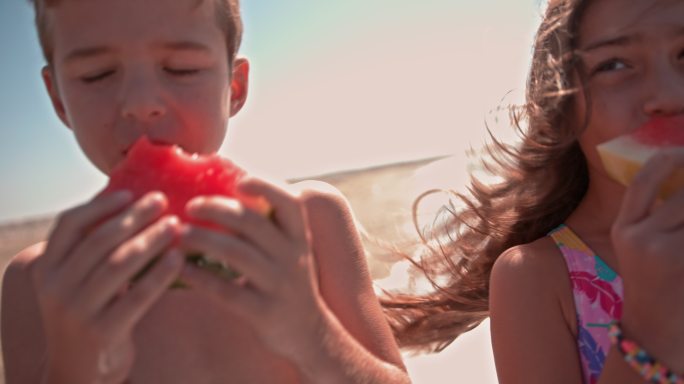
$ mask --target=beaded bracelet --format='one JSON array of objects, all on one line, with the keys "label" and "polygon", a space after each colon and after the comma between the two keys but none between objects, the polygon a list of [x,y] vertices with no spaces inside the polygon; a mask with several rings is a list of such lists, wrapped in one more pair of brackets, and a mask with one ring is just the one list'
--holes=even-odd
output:
[{"label": "beaded bracelet", "polygon": [[633,341],[624,338],[619,322],[613,321],[609,328],[609,336],[611,341],[624,356],[624,360],[644,378],[650,383],[661,384],[684,384],[684,379],[671,371],[666,367],[658,362],[637,344]]}]

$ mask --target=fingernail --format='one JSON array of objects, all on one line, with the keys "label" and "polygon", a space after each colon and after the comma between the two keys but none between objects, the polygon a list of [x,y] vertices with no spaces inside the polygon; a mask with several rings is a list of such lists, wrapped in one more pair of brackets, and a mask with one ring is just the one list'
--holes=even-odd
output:
[{"label": "fingernail", "polygon": [[161,201],[165,200],[165,196],[162,192],[158,191],[153,191],[148,194],[148,199],[149,197],[150,201]]},{"label": "fingernail", "polygon": [[156,191],[148,194],[147,197],[146,205],[154,207],[161,207],[165,204],[166,200],[166,196],[161,192]]},{"label": "fingernail", "polygon": [[205,203],[206,199],[203,197],[196,197],[198,198],[193,198],[186,206],[186,210],[191,211],[193,211],[199,208]]},{"label": "fingernail", "polygon": [[180,222],[178,217],[174,215],[172,215],[167,217],[164,223],[165,229],[176,231]]},{"label": "fingernail", "polygon": [[233,210],[237,210],[241,209],[241,203],[237,200],[229,198],[226,198],[225,200],[225,204],[229,209]]}]

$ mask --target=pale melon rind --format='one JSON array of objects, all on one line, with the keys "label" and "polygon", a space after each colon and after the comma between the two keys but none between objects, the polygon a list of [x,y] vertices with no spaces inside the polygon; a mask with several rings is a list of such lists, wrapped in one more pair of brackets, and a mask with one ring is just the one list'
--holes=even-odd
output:
[{"label": "pale melon rind", "polygon": [[[648,160],[662,149],[657,147],[649,146],[639,143],[630,136],[625,136],[607,142],[598,146],[597,149],[603,163],[605,169],[609,175],[617,181],[626,186],[630,184],[636,175]],[[679,169],[672,174],[662,185],[659,193],[659,197],[666,199],[677,191],[684,188],[684,169]],[[675,149],[684,151],[684,147],[678,147]]]}]

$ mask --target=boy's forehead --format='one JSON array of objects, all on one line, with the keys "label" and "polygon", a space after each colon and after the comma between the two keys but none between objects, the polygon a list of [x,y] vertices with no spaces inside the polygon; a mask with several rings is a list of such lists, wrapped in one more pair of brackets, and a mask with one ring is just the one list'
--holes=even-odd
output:
[{"label": "boy's forehead", "polygon": [[218,30],[218,25],[216,21],[215,1],[211,0],[95,0],[61,0],[59,5],[46,9],[49,25],[55,44],[77,40],[108,39],[145,37],[151,34],[166,35],[174,35],[187,34],[200,36]]},{"label": "boy's forehead", "polygon": [[144,42],[148,39],[167,40],[200,40],[210,44],[214,42],[224,43],[223,33],[216,20],[215,14],[216,0],[61,0],[57,6],[51,7],[47,10],[55,54],[62,50],[68,50],[76,46],[87,45],[116,44],[129,42],[133,44]]}]

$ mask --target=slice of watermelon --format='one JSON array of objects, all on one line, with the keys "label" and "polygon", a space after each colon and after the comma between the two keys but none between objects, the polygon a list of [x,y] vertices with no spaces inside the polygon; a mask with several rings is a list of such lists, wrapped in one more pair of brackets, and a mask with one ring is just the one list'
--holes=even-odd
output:
[{"label": "slice of watermelon", "polygon": [[[236,183],[246,176],[246,172],[228,160],[216,155],[201,155],[187,153],[177,146],[153,143],[144,135],[130,149],[125,159],[114,168],[110,175],[109,183],[100,194],[106,194],[119,190],[130,190],[136,200],[148,193],[154,191],[164,192],[168,200],[168,207],[165,213],[176,215],[182,222],[216,228],[211,224],[197,221],[186,214],[185,209],[188,202],[198,196],[224,196],[240,200],[244,205],[264,215],[268,215],[270,211],[268,203],[258,198],[248,199],[243,196],[238,197],[236,193]],[[192,263],[227,278],[235,277],[235,273],[227,266],[207,260],[201,255],[187,255],[186,259]],[[144,272],[152,265],[148,265],[140,274]],[[173,286],[182,286],[180,283]]]},{"label": "slice of watermelon", "polygon": [[[644,164],[653,156],[664,149],[684,150],[684,116],[665,118],[656,118],[634,132],[609,141],[598,146],[597,148],[605,168],[609,175],[622,184],[629,185]],[[684,169],[679,169],[661,186],[659,197],[665,199],[678,190],[684,188]]]}]

